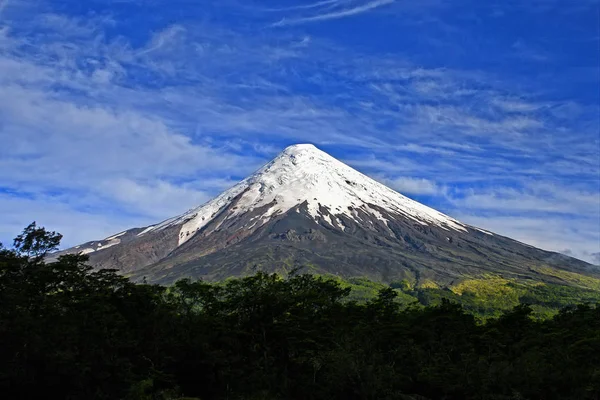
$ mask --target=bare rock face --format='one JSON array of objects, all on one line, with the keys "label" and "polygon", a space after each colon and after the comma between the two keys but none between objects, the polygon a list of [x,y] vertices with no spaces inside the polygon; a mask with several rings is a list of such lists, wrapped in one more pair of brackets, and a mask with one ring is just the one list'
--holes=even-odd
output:
[{"label": "bare rock face", "polygon": [[568,271],[600,278],[599,268],[579,260],[539,249],[465,224],[402,195],[351,168],[311,145],[295,145],[288,148],[258,171],[204,205],[156,225],[128,230],[100,241],[89,242],[57,254],[81,252],[89,254],[91,264],[97,268],[115,268],[134,278],[167,284],[184,277],[215,280],[252,273],[257,270],[284,271],[299,267],[309,272],[334,274],[342,276],[363,276],[385,282],[406,278],[414,282],[434,281],[444,287],[465,278],[492,274],[514,279],[561,283],[559,275],[547,271]]}]

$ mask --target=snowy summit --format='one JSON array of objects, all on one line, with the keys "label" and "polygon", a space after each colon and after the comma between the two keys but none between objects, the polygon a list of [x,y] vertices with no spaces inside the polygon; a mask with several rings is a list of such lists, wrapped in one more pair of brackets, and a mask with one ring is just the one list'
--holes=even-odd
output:
[{"label": "snowy summit", "polygon": [[[310,144],[297,144],[288,147],[275,158],[250,176],[210,201],[177,217],[146,229],[140,235],[184,222],[179,235],[179,244],[181,245],[228,207],[237,198],[236,207],[228,210],[227,220],[262,207],[266,207],[265,211],[256,219],[255,224],[264,224],[272,218],[305,203],[309,213],[315,220],[324,219],[330,224],[343,229],[344,225],[336,216],[344,215],[360,223],[359,210],[385,221],[385,217],[373,206],[377,206],[393,214],[399,214],[424,225],[433,224],[445,229],[466,231],[465,226],[454,219],[408,198],[348,166]],[[329,213],[322,213],[325,208]]]}]

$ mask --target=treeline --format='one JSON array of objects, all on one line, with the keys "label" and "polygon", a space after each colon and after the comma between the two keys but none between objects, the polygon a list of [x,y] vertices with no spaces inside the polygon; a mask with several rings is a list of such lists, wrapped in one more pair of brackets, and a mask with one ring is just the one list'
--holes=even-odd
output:
[{"label": "treeline", "polygon": [[382,287],[376,297],[364,302],[348,300],[351,289],[324,277],[297,275],[283,279],[275,275],[260,274],[219,284],[181,280],[171,288],[135,284],[109,270],[91,271],[84,256],[64,256],[54,263],[44,263],[44,255],[57,246],[61,236],[32,225],[15,240],[14,250],[0,249],[0,392],[5,399],[180,399],[184,397],[200,399],[417,399],[597,399],[600,395],[600,307],[581,305],[564,309],[549,320],[532,320],[530,306],[519,306],[497,318],[480,323],[459,305],[443,300],[437,306],[407,306],[398,301],[399,291]]}]

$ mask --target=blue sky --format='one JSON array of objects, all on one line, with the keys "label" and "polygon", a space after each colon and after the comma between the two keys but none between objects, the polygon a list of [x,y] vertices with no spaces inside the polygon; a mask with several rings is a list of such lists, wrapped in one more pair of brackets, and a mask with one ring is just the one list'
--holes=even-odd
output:
[{"label": "blue sky", "polygon": [[130,227],[147,225],[180,213],[207,200],[257,168],[289,144],[309,142],[367,174],[413,198],[461,220],[540,247],[600,263],[599,21],[597,1],[529,0],[455,1],[331,0],[316,1],[68,0],[0,0],[0,240],[6,244],[32,220],[63,233],[65,246],[100,238]]}]

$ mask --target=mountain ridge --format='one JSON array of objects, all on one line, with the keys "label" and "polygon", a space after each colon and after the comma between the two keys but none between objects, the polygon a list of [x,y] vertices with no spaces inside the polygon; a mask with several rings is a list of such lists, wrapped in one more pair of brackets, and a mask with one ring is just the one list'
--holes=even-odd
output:
[{"label": "mountain ridge", "polygon": [[350,276],[363,275],[381,281],[404,279],[417,282],[433,281],[445,286],[469,276],[480,276],[491,273],[522,280],[537,280],[558,283],[560,278],[539,272],[548,267],[600,278],[598,270],[585,262],[534,247],[460,222],[440,212],[408,198],[346,165],[312,145],[302,144],[289,147],[256,172],[208,202],[185,213],[155,225],[124,231],[100,241],[90,242],[60,253],[82,252],[89,254],[91,264],[97,268],[116,268],[135,279],[147,279],[152,282],[169,283],[181,277],[192,277],[215,280],[252,273],[258,269],[270,271],[302,266],[314,272]]}]

